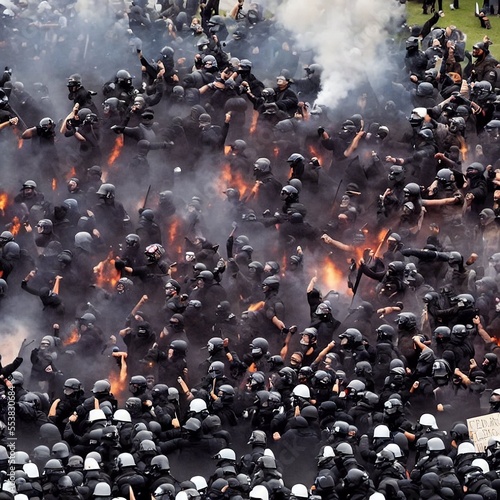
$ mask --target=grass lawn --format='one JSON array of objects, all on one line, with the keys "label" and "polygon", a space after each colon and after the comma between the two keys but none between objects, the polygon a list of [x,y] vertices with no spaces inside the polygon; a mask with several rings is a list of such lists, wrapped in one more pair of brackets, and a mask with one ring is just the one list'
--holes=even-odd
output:
[{"label": "grass lawn", "polygon": [[[459,0],[460,9],[456,10],[450,10],[450,5],[453,0],[443,0],[443,9],[445,16],[440,20],[436,26],[445,27],[451,24],[466,33],[467,37],[467,50],[472,51],[472,46],[476,43],[482,40],[484,35],[488,35],[494,44],[490,47],[490,52],[496,59],[500,59],[500,18],[496,14],[488,16],[492,27],[488,30],[481,28],[479,20],[475,15],[475,8],[476,2],[472,0]],[[422,14],[422,0],[412,0],[406,2],[408,17],[408,25],[412,25],[416,24],[423,25],[428,16]],[[479,0],[479,9],[483,4],[483,0]],[[436,9],[438,4],[436,0]]]}]

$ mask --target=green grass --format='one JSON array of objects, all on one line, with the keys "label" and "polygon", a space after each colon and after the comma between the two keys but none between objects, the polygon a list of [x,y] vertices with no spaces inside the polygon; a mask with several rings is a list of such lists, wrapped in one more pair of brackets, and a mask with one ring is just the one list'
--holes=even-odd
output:
[{"label": "green grass", "polygon": [[[460,9],[451,11],[450,6],[453,0],[443,0],[443,10],[446,16],[441,18],[437,25],[444,28],[449,25],[454,25],[461,30],[467,35],[467,50],[472,51],[472,45],[482,40],[485,34],[494,42],[490,48],[490,52],[496,59],[500,59],[500,18],[496,14],[489,17],[492,28],[488,30],[481,28],[479,19],[475,15],[475,8],[476,2],[472,0],[459,0]],[[428,17],[422,14],[422,2],[418,0],[407,1],[408,24],[411,25],[417,24],[422,25]],[[480,9],[483,4],[483,0],[477,1]]]}]

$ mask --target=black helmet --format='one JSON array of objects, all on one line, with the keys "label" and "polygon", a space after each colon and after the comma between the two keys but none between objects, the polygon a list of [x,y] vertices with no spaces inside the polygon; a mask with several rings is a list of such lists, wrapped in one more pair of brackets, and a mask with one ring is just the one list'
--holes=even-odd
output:
[{"label": "black helmet", "polygon": [[428,128],[424,128],[420,130],[417,135],[423,139],[427,141],[433,140],[434,139],[434,135],[432,131]]},{"label": "black helmet", "polygon": [[253,66],[252,62],[250,60],[246,59],[241,59],[239,63],[239,68],[243,70],[251,70]]},{"label": "black helmet", "polygon": [[266,446],[267,444],[267,437],[264,431],[257,430],[253,430],[251,435],[247,444],[253,444],[257,445]]},{"label": "black helmet", "polygon": [[277,275],[280,271],[280,265],[275,261],[267,261],[265,264],[265,269],[266,267],[268,268],[268,272],[272,275]]},{"label": "black helmet", "polygon": [[78,318],[80,325],[92,326],[96,321],[96,317],[94,314],[86,312],[82,316]]},{"label": "black helmet", "polygon": [[426,82],[421,82],[417,87],[416,91],[416,95],[420,97],[430,97],[433,95],[434,91],[434,87],[432,83]]},{"label": "black helmet", "polygon": [[111,385],[108,380],[102,379],[104,380],[97,380],[94,384],[92,391],[93,394],[108,394],[111,390]]},{"label": "black helmet", "polygon": [[51,220],[49,219],[42,219],[38,221],[37,226],[37,227],[41,229],[41,233],[44,234],[51,234],[53,230],[53,224]]},{"label": "black helmet", "polygon": [[163,398],[166,400],[168,399],[168,395],[169,387],[165,384],[157,384],[152,388],[151,392],[152,398],[155,399]]},{"label": "black helmet", "polygon": [[275,96],[275,92],[273,88],[264,88],[261,93],[261,96],[267,101],[273,100],[273,99]]},{"label": "black helmet", "polygon": [[46,118],[42,118],[39,123],[39,127],[43,129],[46,133],[47,132],[51,130],[54,129],[55,125],[55,122],[49,117],[44,117]]},{"label": "black helmet", "polygon": [[414,49],[418,49],[419,43],[419,38],[417,37],[412,36],[408,38],[405,43],[406,50]]},{"label": "black helmet", "polygon": [[14,240],[14,235],[9,231],[3,231],[0,235],[0,244],[4,244]]},{"label": "black helmet", "polygon": [[122,69],[123,70],[119,70],[116,74],[116,79],[117,83],[122,84],[131,85],[132,83],[132,77],[130,73],[126,70]]},{"label": "black helmet", "polygon": [[169,46],[166,46],[162,48],[160,52],[164,59],[165,58],[173,58],[174,54],[174,50],[173,48]]},{"label": "black helmet", "polygon": [[204,282],[211,283],[214,281],[214,276],[212,272],[208,270],[204,270],[199,273],[198,278],[199,279],[203,280]]},{"label": "black helmet", "polygon": [[280,283],[279,279],[274,276],[269,276],[262,282],[262,286],[263,288],[267,287],[270,290],[279,290]]},{"label": "black helmet", "polygon": [[450,132],[454,133],[459,132],[464,132],[466,125],[464,118],[461,116],[452,117],[449,123],[449,128]]},{"label": "black helmet", "polygon": [[382,324],[376,329],[377,337],[378,340],[388,340],[392,342],[393,338],[394,338],[395,332],[394,328],[391,326],[386,324]]},{"label": "black helmet", "polygon": [[175,352],[181,355],[185,355],[187,351],[188,347],[188,345],[186,341],[179,339],[175,340],[173,340],[170,344],[169,348],[173,349]]},{"label": "black helmet", "polygon": [[460,294],[453,298],[452,302],[456,303],[457,307],[463,308],[470,307],[474,307],[475,303],[475,301],[474,297],[470,294]]},{"label": "black helmet", "polygon": [[264,173],[270,172],[271,170],[271,163],[269,159],[265,158],[260,158],[255,161],[254,166],[254,171],[258,171]]},{"label": "black helmet", "polygon": [[223,349],[224,345],[224,342],[222,338],[218,337],[213,337],[208,341],[207,346],[208,352],[212,354],[217,352]]},{"label": "black helmet", "polygon": [[492,86],[490,82],[486,81],[479,81],[481,82],[476,82],[472,88],[471,95],[474,97],[483,98],[489,96],[492,92]]},{"label": "black helmet", "polygon": [[125,241],[126,245],[129,247],[139,247],[141,242],[140,237],[136,234],[130,234],[126,236]]},{"label": "black helmet", "polygon": [[251,349],[252,356],[263,356],[267,354],[269,349],[269,345],[268,341],[264,338],[260,337],[258,337],[254,339],[250,345]]},{"label": "black helmet", "polygon": [[420,187],[418,184],[414,183],[408,183],[404,188],[404,193],[406,197],[420,197],[421,193]]},{"label": "black helmet", "polygon": [[33,392],[29,392],[20,397],[19,401],[22,402],[31,407],[38,410],[41,408],[41,401],[39,396]]},{"label": "black helmet", "polygon": [[358,329],[354,328],[349,328],[341,334],[339,335],[339,339],[348,341],[343,343],[361,343],[363,338],[361,333]]},{"label": "black helmet", "polygon": [[451,330],[449,327],[445,326],[439,326],[433,331],[433,335],[435,338],[439,338],[441,339],[446,338],[450,338],[451,336]]},{"label": "black helmet", "polygon": [[220,28],[226,27],[225,26],[225,22],[223,17],[219,15],[214,15],[208,20],[208,25],[212,32],[216,32],[220,30]]},{"label": "black helmet", "polygon": [[469,433],[468,426],[461,422],[457,422],[459,423],[454,424],[450,432],[451,437],[457,442],[468,440],[470,439]]},{"label": "black helmet", "polygon": [[81,383],[78,379],[74,378],[68,378],[64,383],[64,388],[71,389],[77,391],[81,390]]},{"label": "black helmet", "polygon": [[145,377],[141,375],[135,375],[131,377],[129,382],[129,386],[134,385],[138,387],[136,388],[140,388],[145,389],[147,386],[147,381]]},{"label": "black helmet", "polygon": [[281,199],[284,200],[296,200],[298,197],[298,190],[292,186],[290,185],[284,185],[282,189],[280,195]]},{"label": "black helmet", "polygon": [[82,85],[82,79],[81,75],[77,74],[73,74],[68,78],[67,87],[73,87],[80,88]]},{"label": "black helmet", "polygon": [[318,388],[325,387],[331,387],[333,380],[331,374],[323,370],[317,370],[314,374],[311,380],[314,387]]},{"label": "black helmet", "polygon": [[389,171],[388,178],[390,181],[399,182],[403,180],[404,180],[406,173],[404,167],[400,165],[392,165]]},{"label": "black helmet", "polygon": [[417,320],[415,314],[410,312],[407,312],[403,313],[399,313],[395,321],[398,325],[399,328],[403,330],[410,330],[416,327],[417,323]]},{"label": "black helmet", "polygon": [[150,245],[145,249],[144,253],[149,262],[158,262],[165,253],[165,251],[162,245],[156,243]]},{"label": "black helmet", "polygon": [[445,184],[449,184],[454,182],[455,180],[454,174],[453,174],[452,170],[447,168],[443,168],[438,171],[436,175],[436,180],[437,180]]},{"label": "black helmet", "polygon": [[455,337],[459,339],[463,339],[467,337],[468,335],[468,331],[465,325],[457,324],[458,325],[454,325],[451,331],[451,332],[452,337]]},{"label": "black helmet", "polygon": [[295,385],[295,384],[297,380],[297,372],[293,369],[290,367],[284,367],[277,373],[280,377],[287,385],[291,386]]},{"label": "black helmet", "polygon": [[108,198],[114,198],[116,189],[114,185],[109,183],[103,183],[99,188],[96,194],[103,197]]},{"label": "black helmet", "polygon": [[214,56],[210,55],[205,55],[202,60],[203,67],[207,69],[214,69],[216,70],[218,68],[217,61]]},{"label": "black helmet", "polygon": [[429,292],[425,294],[423,298],[423,302],[427,304],[429,303],[436,302],[439,300],[439,294],[436,292]]},{"label": "black helmet", "polygon": [[293,153],[287,160],[288,163],[292,165],[298,164],[299,163],[305,161],[305,158],[299,153]]},{"label": "black helmet", "polygon": [[105,100],[102,104],[104,112],[107,113],[110,111],[118,111],[125,103],[125,101],[122,101],[115,97],[110,97]]}]

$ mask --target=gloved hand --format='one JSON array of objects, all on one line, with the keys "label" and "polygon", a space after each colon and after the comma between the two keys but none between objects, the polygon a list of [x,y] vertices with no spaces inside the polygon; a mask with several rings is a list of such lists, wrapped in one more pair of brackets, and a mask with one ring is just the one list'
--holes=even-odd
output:
[{"label": "gloved hand", "polygon": [[124,126],[114,125],[111,128],[111,130],[115,132],[117,134],[122,134],[125,128]]},{"label": "gloved hand", "polygon": [[125,261],[122,260],[118,258],[115,261],[115,267],[118,271],[122,271],[126,266]]}]

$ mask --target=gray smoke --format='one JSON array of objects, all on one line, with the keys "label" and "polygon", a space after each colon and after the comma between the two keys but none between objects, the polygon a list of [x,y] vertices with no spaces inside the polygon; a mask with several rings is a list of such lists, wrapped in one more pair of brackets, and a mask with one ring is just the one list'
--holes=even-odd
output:
[{"label": "gray smoke", "polygon": [[404,6],[393,0],[352,0],[348,2],[341,0],[311,0],[306,4],[301,0],[287,0],[277,8],[276,15],[280,22],[294,34],[298,48],[305,50],[312,50],[316,55],[315,60],[325,68],[322,75],[322,90],[316,103],[333,108],[346,97],[350,89],[361,83],[368,77],[371,82],[379,81],[391,61],[386,46],[391,26],[401,18],[404,12]]}]

